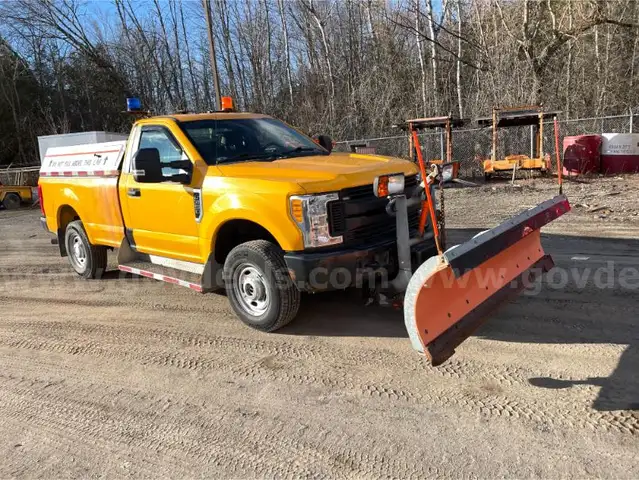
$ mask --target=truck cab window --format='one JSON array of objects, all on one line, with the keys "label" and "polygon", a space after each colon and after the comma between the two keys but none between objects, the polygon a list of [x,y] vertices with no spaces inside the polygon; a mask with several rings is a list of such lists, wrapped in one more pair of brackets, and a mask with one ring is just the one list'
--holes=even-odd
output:
[{"label": "truck cab window", "polygon": [[160,160],[162,164],[168,165],[162,168],[162,173],[166,176],[181,173],[179,169],[169,167],[169,162],[183,159],[183,153],[181,149],[165,130],[160,129],[142,130],[138,149],[149,148],[154,148],[158,150],[160,155]]}]

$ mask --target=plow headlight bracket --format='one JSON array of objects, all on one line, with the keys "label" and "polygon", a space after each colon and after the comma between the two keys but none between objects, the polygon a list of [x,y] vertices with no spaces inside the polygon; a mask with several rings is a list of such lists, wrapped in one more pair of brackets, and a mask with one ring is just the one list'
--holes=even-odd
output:
[{"label": "plow headlight bracket", "polygon": [[304,244],[304,248],[314,248],[339,244],[343,242],[343,236],[331,236],[329,227],[328,212],[328,203],[339,199],[338,193],[329,193],[327,194],[290,196],[290,210],[292,218],[303,234]]},{"label": "plow headlight bracket", "polygon": [[398,174],[383,175],[376,178],[373,185],[375,196],[382,198],[403,193],[405,184],[405,178],[403,172]]}]

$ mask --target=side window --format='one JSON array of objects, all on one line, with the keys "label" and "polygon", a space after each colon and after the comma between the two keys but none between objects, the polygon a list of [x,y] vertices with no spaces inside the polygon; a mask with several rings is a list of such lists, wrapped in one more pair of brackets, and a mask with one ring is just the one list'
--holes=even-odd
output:
[{"label": "side window", "polygon": [[183,154],[181,149],[164,129],[153,129],[151,130],[143,130],[141,134],[140,141],[138,149],[149,148],[155,148],[159,151],[161,163],[167,165],[161,169],[164,176],[181,173],[179,169],[175,169],[168,166],[170,162],[182,159]]}]

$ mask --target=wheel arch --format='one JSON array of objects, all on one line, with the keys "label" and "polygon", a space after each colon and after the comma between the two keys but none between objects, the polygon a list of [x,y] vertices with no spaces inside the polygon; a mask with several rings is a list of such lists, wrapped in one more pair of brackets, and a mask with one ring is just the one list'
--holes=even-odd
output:
[{"label": "wheel arch", "polygon": [[65,235],[66,229],[69,223],[75,220],[82,220],[75,208],[68,204],[64,204],[59,207],[56,213],[56,218],[58,243],[60,254],[63,258],[68,255],[66,250]]},{"label": "wheel arch", "polygon": [[282,248],[275,235],[263,226],[252,220],[241,218],[227,220],[217,228],[211,240],[211,247],[212,257],[218,265],[223,265],[230,251],[239,244],[254,240],[267,240]]},{"label": "wheel arch", "polygon": [[3,203],[7,197],[12,196],[16,196],[18,200],[18,204],[22,204],[23,203],[23,199],[19,192],[18,191],[10,190],[3,190],[5,191],[0,191],[0,203]]},{"label": "wheel arch", "polygon": [[11,194],[15,194],[19,196],[21,199],[21,197],[17,191],[0,189],[0,202],[2,202],[7,195]]}]

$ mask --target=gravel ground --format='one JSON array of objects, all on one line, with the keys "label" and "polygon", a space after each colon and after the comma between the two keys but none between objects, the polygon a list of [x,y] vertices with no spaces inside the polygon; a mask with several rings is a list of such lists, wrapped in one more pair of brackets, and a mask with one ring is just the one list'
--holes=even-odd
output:
[{"label": "gravel ground", "polygon": [[[639,181],[630,177],[565,184],[575,209],[545,229],[543,244],[566,276],[551,274],[539,294],[524,294],[500,310],[441,367],[432,368],[410,348],[400,312],[365,306],[351,293],[336,293],[305,297],[300,318],[277,334],[263,334],[244,327],[234,316],[223,295],[205,295],[146,279],[123,277],[113,270],[101,281],[79,281],[38,224],[38,210],[0,211],[0,477],[224,477],[485,478],[506,477],[639,478],[639,324],[637,320],[637,287],[620,273],[639,269]],[[507,182],[472,188],[445,190],[450,241],[460,240],[552,195],[556,186],[536,179],[511,188]]]}]

